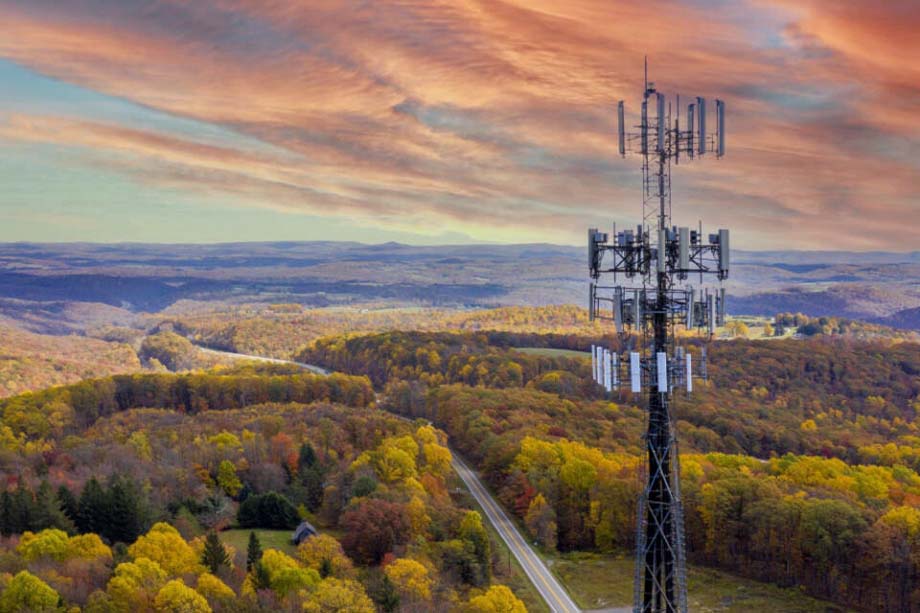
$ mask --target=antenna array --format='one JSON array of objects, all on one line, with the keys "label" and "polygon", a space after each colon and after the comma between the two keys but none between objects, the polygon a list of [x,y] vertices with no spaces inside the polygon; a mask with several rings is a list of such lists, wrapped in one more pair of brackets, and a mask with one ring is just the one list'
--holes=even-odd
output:
[{"label": "antenna array", "polygon": [[[707,277],[721,282],[729,276],[729,230],[722,229],[704,236],[701,223],[695,228],[671,225],[671,165],[713,154],[721,158],[725,152],[725,102],[715,100],[716,132],[707,133],[707,102],[700,96],[686,106],[687,125],[680,127],[681,101],[677,95],[673,112],[664,93],[647,81],[647,69],[639,123],[628,129],[624,101],[617,104],[619,155],[638,155],[642,161],[643,176],[642,225],[608,234],[595,228],[588,230],[589,308],[591,318],[611,321],[622,338],[621,347],[631,348],[622,353],[604,347],[592,346],[592,362],[595,381],[610,393],[626,389],[625,380],[632,394],[645,394],[648,410],[648,424],[645,437],[648,463],[647,483],[640,500],[637,527],[637,551],[634,608],[635,613],[687,613],[686,567],[677,442],[669,403],[675,388],[691,393],[695,375],[690,350],[677,344],[677,330],[696,331],[709,339],[725,319],[725,289],[705,286]],[[699,372],[706,377],[705,345],[700,351]],[[621,275],[629,285],[619,284]]]}]

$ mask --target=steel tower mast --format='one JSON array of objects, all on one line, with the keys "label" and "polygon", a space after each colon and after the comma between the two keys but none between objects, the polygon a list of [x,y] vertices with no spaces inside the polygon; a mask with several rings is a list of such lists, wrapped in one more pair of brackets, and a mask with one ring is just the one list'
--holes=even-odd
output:
[{"label": "steel tower mast", "polygon": [[[620,348],[614,351],[600,346],[592,347],[595,380],[609,392],[620,391],[620,381],[627,377],[633,394],[645,393],[648,416],[646,436],[647,480],[638,509],[634,612],[639,613],[686,613],[687,607],[685,544],[676,433],[670,407],[673,389],[683,387],[692,392],[692,352],[677,343],[676,330],[697,330],[711,337],[716,327],[724,322],[724,291],[690,287],[688,280],[698,275],[701,286],[705,274],[713,274],[720,282],[729,276],[729,232],[723,229],[703,240],[702,230],[671,226],[670,168],[682,155],[689,160],[713,152],[720,158],[725,152],[725,104],[716,99],[716,134],[706,134],[706,101],[699,97],[687,107],[687,128],[681,129],[677,115],[681,112],[678,95],[674,120],[664,94],[647,81],[647,68],[639,123],[632,132],[626,129],[624,103],[618,103],[618,137],[620,154],[637,153],[643,158],[643,223],[634,230],[614,231],[612,238],[594,228],[589,230],[590,318],[612,320],[621,336]],[[615,284],[619,274],[642,283],[629,286]],[[705,345],[698,354],[705,378]],[[611,275],[614,285],[602,284]]]}]

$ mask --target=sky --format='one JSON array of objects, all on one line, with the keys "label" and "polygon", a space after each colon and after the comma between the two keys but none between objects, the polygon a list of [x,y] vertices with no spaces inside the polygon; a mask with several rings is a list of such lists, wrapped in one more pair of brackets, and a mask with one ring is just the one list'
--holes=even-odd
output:
[{"label": "sky", "polygon": [[486,242],[584,244],[587,227],[636,224],[641,208],[641,160],[616,155],[616,102],[623,98],[632,121],[641,103],[644,56],[649,60],[649,79],[674,102],[676,94],[725,100],[727,156],[709,156],[672,168],[674,224],[731,228],[733,248],[759,249],[916,250],[920,213],[920,9],[916,0],[695,0],[668,2],[591,0],[0,0],[0,241],[199,242],[274,240],[347,240],[425,244]]}]

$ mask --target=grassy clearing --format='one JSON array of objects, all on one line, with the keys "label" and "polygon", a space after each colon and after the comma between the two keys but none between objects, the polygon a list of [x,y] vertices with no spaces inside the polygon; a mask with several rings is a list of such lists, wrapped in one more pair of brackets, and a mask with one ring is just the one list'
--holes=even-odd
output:
[{"label": "grassy clearing", "polygon": [[[765,611],[773,613],[840,613],[843,609],[829,603],[808,597],[795,588],[786,589],[742,578],[708,568],[692,567],[688,570],[689,609],[701,613],[747,613]],[[544,556],[553,572],[566,587],[577,604],[584,609],[596,609],[631,605],[633,596],[634,561],[631,556],[587,553],[568,553]]]},{"label": "grassy clearing", "polygon": [[222,542],[235,548],[237,552],[243,552],[244,557],[248,544],[249,532],[255,532],[260,541],[263,550],[271,548],[279,550],[293,556],[296,552],[296,547],[292,545],[290,540],[293,533],[293,530],[235,529],[231,529],[221,532],[219,535]]},{"label": "grassy clearing", "polygon": [[527,354],[551,357],[584,358],[590,358],[590,352],[585,352],[572,350],[534,347],[516,347],[514,350]]}]

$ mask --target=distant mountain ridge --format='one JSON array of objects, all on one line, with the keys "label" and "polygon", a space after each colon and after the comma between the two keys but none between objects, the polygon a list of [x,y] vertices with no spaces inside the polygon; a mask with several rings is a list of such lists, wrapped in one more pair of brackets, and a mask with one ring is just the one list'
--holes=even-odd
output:
[{"label": "distant mountain ridge", "polygon": [[[0,314],[43,331],[55,312],[87,312],[48,305],[107,305],[106,317],[121,309],[120,319],[134,313],[159,311],[181,301],[242,303],[295,302],[311,306],[378,304],[468,307],[585,303],[587,284],[584,248],[551,244],[418,246],[395,243],[372,245],[353,242],[296,242],[195,244],[0,243]],[[727,285],[731,313],[770,315],[780,312],[801,312],[811,316],[833,315],[913,328],[920,328],[920,317],[911,310],[920,309],[920,252],[746,251],[732,252],[733,270]],[[54,333],[80,326],[78,320],[55,321]],[[46,319],[34,314],[48,312]]]}]

